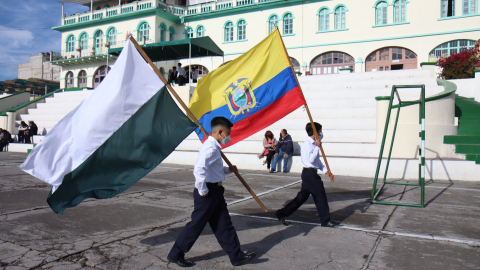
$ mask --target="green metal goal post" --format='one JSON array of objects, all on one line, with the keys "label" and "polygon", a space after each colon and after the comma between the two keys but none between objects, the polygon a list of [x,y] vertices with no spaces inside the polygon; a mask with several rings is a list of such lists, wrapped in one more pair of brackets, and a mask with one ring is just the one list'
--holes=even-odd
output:
[{"label": "green metal goal post", "polygon": [[[371,195],[370,202],[374,204],[395,205],[399,206],[424,207],[425,187],[425,85],[393,85],[391,93],[383,137],[373,185]],[[419,160],[419,176],[418,183],[406,183],[386,181],[391,156],[401,107],[411,106],[409,105],[419,104],[419,154],[418,152]],[[420,204],[402,203],[381,201],[377,200],[377,197],[386,184],[413,186],[419,186],[421,190],[421,200]],[[376,188],[381,166],[390,118],[391,114],[391,110],[397,108],[398,108],[390,147],[384,175],[383,182],[377,192]],[[402,101],[397,89],[401,89],[404,88],[420,88],[421,92],[419,100],[413,101]],[[393,101],[395,96],[397,97],[399,104],[397,105],[393,105]]]}]

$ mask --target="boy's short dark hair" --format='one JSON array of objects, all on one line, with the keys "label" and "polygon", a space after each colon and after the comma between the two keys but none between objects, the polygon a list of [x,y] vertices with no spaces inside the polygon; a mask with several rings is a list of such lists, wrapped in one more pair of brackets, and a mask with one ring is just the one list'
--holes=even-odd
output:
[{"label": "boy's short dark hair", "polygon": [[[308,135],[309,136],[313,136],[314,134],[314,133],[311,123],[309,122],[306,126],[305,128]],[[317,132],[322,129],[322,125],[316,122],[314,122],[316,130],[317,130]]]},{"label": "boy's short dark hair", "polygon": [[227,128],[230,129],[233,127],[233,123],[225,117],[220,116],[212,119],[211,124],[211,129],[213,130],[215,127],[222,126]]}]

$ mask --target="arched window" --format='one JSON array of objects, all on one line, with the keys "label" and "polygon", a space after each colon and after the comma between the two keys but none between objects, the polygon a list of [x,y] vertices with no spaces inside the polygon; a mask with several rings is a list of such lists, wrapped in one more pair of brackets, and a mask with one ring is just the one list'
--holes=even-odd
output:
[{"label": "arched window", "polygon": [[300,63],[294,58],[290,57],[290,60],[294,70],[297,72],[298,71],[299,73],[300,69]]},{"label": "arched window", "polygon": [[387,71],[394,70],[417,69],[417,58],[416,54],[408,49],[399,47],[385,47],[377,50],[368,55],[366,59],[366,66],[365,70],[368,72],[373,71]]},{"label": "arched window", "polygon": [[345,29],[346,27],[346,10],[345,6],[340,6],[335,9],[335,29]]},{"label": "arched window", "polygon": [[116,28],[112,27],[107,33],[107,43],[111,44],[110,45],[110,46],[114,46],[116,44],[116,40],[117,32]]},{"label": "arched window", "polygon": [[194,32],[193,28],[189,27],[187,27],[185,31],[185,34],[186,38],[193,38],[194,36],[193,37],[195,30]]},{"label": "arched window", "polygon": [[233,37],[234,33],[233,34],[234,27],[232,22],[227,22],[224,27],[225,27],[225,35],[224,42],[233,41]]},{"label": "arched window", "polygon": [[95,33],[94,40],[95,54],[102,54],[103,52],[103,35],[104,37],[103,31],[99,30]]},{"label": "arched window", "polygon": [[75,37],[73,35],[69,35],[71,36],[68,36],[66,43],[66,50],[67,52],[71,52],[75,51]]},{"label": "arched window", "polygon": [[477,13],[477,0],[463,0],[463,15],[473,14]]},{"label": "arched window", "polygon": [[293,15],[290,13],[288,13],[283,16],[283,34],[286,35],[293,34]]},{"label": "arched window", "polygon": [[65,77],[66,81],[66,88],[69,88],[74,87],[74,83],[73,72],[69,71],[69,73],[68,71]]},{"label": "arched window", "polygon": [[237,40],[246,40],[246,26],[247,24],[245,20],[239,20],[237,24]]},{"label": "arched window", "polygon": [[395,23],[399,23],[406,22],[406,14],[407,10],[406,8],[407,0],[396,0],[394,3],[394,21]]},{"label": "arched window", "polygon": [[147,22],[143,22],[138,28],[138,41],[142,43],[144,43],[149,40],[149,31],[150,27],[148,23]]},{"label": "arched window", "polygon": [[169,29],[169,41],[170,41],[174,40],[175,28],[172,26],[170,26]]},{"label": "arched window", "polygon": [[383,25],[388,23],[387,18],[387,14],[388,6],[386,2],[381,2],[376,5],[376,25]]},{"label": "arched window", "polygon": [[320,10],[319,15],[319,31],[322,31],[329,30],[329,13],[330,13],[328,9],[326,8],[324,8]]},{"label": "arched window", "polygon": [[112,68],[108,67],[108,72],[107,70],[107,66],[105,65],[101,66],[96,70],[96,71],[93,78],[93,87],[96,88],[103,80],[107,74],[110,69]]},{"label": "arched window", "polygon": [[203,26],[198,26],[197,29],[197,37],[204,37],[205,27]]},{"label": "arched window", "polygon": [[87,75],[85,70],[81,70],[78,75],[78,87],[83,88],[83,87],[87,87]]},{"label": "arched window", "polygon": [[165,33],[167,29],[166,25],[162,22],[159,27],[160,33],[160,42],[165,42],[166,40]]},{"label": "arched window", "polygon": [[84,50],[88,49],[88,34],[86,33],[84,33],[80,35],[80,40],[79,47],[82,49],[80,50]]},{"label": "arched window", "polygon": [[320,55],[313,59],[310,65],[311,69],[311,75],[319,75],[332,74],[339,73],[339,69],[348,67],[352,68],[353,73],[355,66],[355,62],[353,57],[348,54],[341,52],[328,52]]},{"label": "arched window", "polygon": [[459,53],[465,50],[474,48],[476,40],[454,40],[452,41],[446,42],[438,46],[429,53],[429,57],[431,62],[436,62],[439,58],[443,57],[448,56],[455,53]]},{"label": "arched window", "polygon": [[455,0],[441,0],[441,17],[448,17],[455,16]]},{"label": "arched window", "polygon": [[276,26],[278,26],[278,22],[279,20],[277,15],[272,15],[269,19],[268,23],[269,27],[269,34],[274,31]]}]

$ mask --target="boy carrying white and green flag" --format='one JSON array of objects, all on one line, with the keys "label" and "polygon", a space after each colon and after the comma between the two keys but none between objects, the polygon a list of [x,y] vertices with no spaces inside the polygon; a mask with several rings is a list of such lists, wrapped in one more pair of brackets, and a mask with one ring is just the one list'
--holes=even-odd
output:
[{"label": "boy carrying white and green flag", "polygon": [[114,66],[101,84],[76,108],[64,117],[44,138],[32,151],[20,168],[30,174],[53,186],[47,201],[54,212],[62,214],[65,209],[76,206],[88,198],[110,198],[126,190],[156,167],[163,160],[197,127],[177,106],[164,84],[142,57],[129,39]]}]

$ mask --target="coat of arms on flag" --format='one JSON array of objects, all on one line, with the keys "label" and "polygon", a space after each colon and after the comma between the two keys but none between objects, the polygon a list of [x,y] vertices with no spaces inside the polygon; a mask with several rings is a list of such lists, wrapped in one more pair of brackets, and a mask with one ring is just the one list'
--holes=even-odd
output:
[{"label": "coat of arms on flag", "polygon": [[239,78],[236,83],[230,84],[224,92],[224,96],[227,101],[230,111],[234,116],[239,115],[240,113],[244,114],[248,114],[249,109],[255,107],[256,103],[256,99],[252,90],[251,86],[251,82],[246,78]]}]

